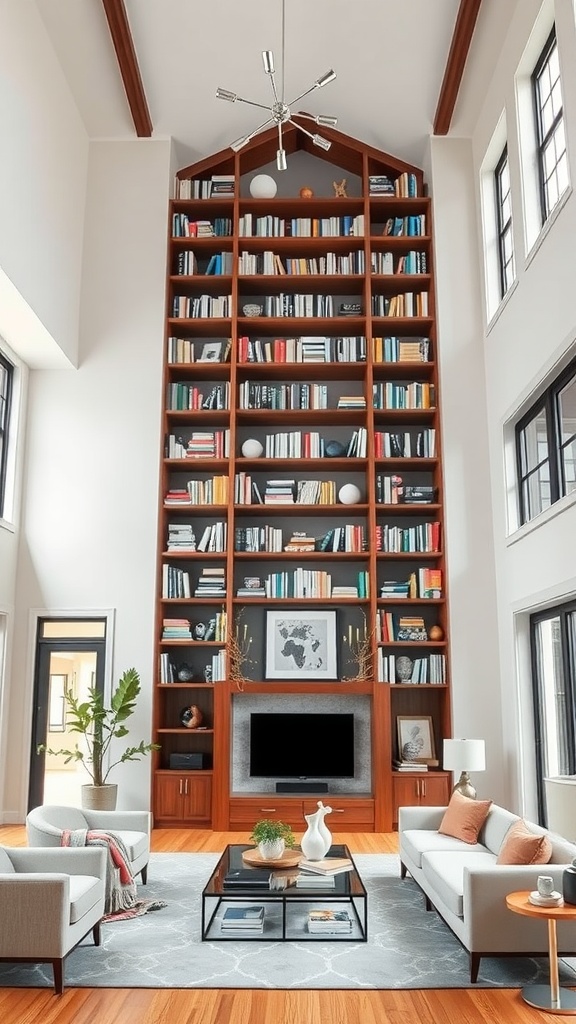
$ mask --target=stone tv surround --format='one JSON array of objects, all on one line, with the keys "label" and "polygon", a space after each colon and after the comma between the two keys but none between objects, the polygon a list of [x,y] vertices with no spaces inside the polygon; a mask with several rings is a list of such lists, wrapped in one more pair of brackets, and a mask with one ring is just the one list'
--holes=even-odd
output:
[{"label": "stone tv surround", "polygon": [[[251,712],[288,713],[318,713],[320,723],[325,713],[354,713],[355,777],[351,779],[316,780],[327,781],[330,793],[352,794],[371,793],[371,731],[370,727],[371,705],[370,697],[364,695],[316,694],[295,694],[233,697],[232,714],[231,790],[236,793],[265,792],[275,792],[276,782],[285,780],[260,778],[252,779],[249,774],[249,725]],[[318,741],[324,744],[329,742],[329,736],[323,730]],[[285,741],[290,743],[290,736]]]}]

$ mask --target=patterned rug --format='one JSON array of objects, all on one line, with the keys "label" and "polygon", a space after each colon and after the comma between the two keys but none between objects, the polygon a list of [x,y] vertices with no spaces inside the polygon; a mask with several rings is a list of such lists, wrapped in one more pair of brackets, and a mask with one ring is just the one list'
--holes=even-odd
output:
[{"label": "patterned rug", "polygon": [[[102,925],[102,945],[98,949],[88,940],[70,954],[65,964],[65,985],[71,987],[325,989],[470,988],[468,956],[437,914],[425,911],[423,898],[412,879],[400,881],[397,855],[355,855],[355,859],[369,894],[368,942],[332,941],[273,942],[253,941],[201,942],[201,891],[218,857],[214,854],[179,854],[152,854],[146,887],[139,886],[139,895],[166,901],[168,907],[132,920],[109,922]],[[482,959],[477,987],[517,987],[533,983],[549,983],[547,958]],[[52,986],[52,974],[50,965],[0,964],[0,986]],[[565,962],[561,962],[561,983],[576,987],[576,972]]]}]

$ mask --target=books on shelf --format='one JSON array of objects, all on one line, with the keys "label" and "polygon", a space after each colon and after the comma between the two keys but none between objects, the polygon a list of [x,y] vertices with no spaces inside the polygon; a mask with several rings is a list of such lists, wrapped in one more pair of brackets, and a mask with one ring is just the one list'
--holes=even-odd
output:
[{"label": "books on shelf", "polygon": [[419,762],[395,761],[393,763],[394,771],[409,772],[425,772],[429,770],[428,764]]},{"label": "books on shelf", "polygon": [[352,932],[352,920],[347,910],[335,910],[327,908],[325,909],[315,909],[308,912],[308,931],[312,933],[342,933],[344,934]]},{"label": "books on shelf", "polygon": [[342,857],[328,857],[318,860],[312,860],[302,859],[299,863],[300,872],[308,871],[318,875],[334,875],[343,872],[352,870],[353,866],[353,862],[350,858]]},{"label": "books on shelf", "polygon": [[302,872],[297,875],[295,882],[296,888],[329,889],[335,889],[336,885],[336,881],[335,874],[315,874],[311,872]]},{"label": "books on shelf", "polygon": [[223,930],[239,931],[241,930],[262,931],[264,926],[265,910],[264,906],[260,905],[243,907],[241,906],[229,906],[225,909],[221,924]]}]

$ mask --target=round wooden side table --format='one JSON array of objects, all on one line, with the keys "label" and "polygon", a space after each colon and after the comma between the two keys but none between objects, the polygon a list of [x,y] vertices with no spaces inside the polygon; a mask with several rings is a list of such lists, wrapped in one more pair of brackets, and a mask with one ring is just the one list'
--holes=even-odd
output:
[{"label": "round wooden side table", "polygon": [[512,892],[506,896],[506,905],[512,912],[534,918],[541,918],[548,921],[548,935],[550,974],[550,985],[538,984],[526,986],[522,991],[523,998],[529,1005],[547,1012],[569,1015],[576,1015],[576,991],[559,986],[556,921],[576,920],[576,905],[566,904],[555,907],[542,907],[532,904],[529,900],[529,891]]}]

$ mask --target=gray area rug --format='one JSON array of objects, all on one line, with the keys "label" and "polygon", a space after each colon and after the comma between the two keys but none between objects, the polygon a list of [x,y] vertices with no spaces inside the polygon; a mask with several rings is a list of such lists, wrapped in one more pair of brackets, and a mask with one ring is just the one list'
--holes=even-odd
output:
[{"label": "gray area rug", "polygon": [[[142,895],[167,901],[168,907],[135,919],[105,923],[102,927],[102,945],[98,949],[88,940],[71,953],[65,964],[65,984],[69,987],[323,989],[363,989],[470,988],[468,956],[436,912],[426,912],[422,895],[410,877],[401,882],[397,855],[354,855],[369,894],[368,942],[332,941],[243,941],[200,941],[201,891],[217,861],[218,854],[174,854],[152,854],[146,887],[138,886]],[[485,958],[481,963],[478,987],[516,987],[549,981],[547,958]],[[0,964],[0,986],[52,986],[52,974],[50,965]],[[561,963],[561,983],[576,987],[576,973],[565,962]]]}]

